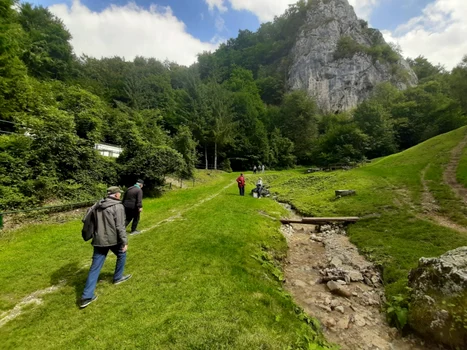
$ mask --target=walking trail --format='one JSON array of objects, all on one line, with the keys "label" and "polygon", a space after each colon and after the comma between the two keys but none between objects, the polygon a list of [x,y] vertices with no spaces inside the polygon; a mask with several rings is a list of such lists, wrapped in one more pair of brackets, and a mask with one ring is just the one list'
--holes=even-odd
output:
[{"label": "walking trail", "polygon": [[451,158],[449,164],[448,164],[444,173],[444,182],[451,187],[454,193],[467,205],[467,188],[457,182],[456,172],[462,155],[462,153],[467,144],[467,134],[464,139],[452,150],[451,154]]},{"label": "walking trail", "polygon": [[[60,288],[66,284],[66,280],[63,280],[59,285],[55,285],[45,289],[36,291],[26,297],[20,302],[12,309],[8,311],[3,312],[0,316],[0,327],[21,315],[26,307],[33,304],[38,305],[42,304],[42,296],[58,291]],[[210,201],[218,196],[228,188],[232,186],[233,182],[220,190],[216,193],[200,201],[196,204],[184,210],[180,211],[175,215],[167,219],[161,221],[151,227],[141,231],[142,233],[150,231],[166,223],[167,223],[182,219],[183,214],[200,206],[209,201]]]},{"label": "walking trail", "polygon": [[[428,181],[425,177],[426,173],[431,165],[429,163],[421,174],[421,180],[423,187],[422,202],[422,206],[424,213],[423,215],[418,215],[419,218],[424,219],[428,218],[436,222],[438,225],[452,229],[462,233],[467,233],[467,228],[454,222],[440,213],[440,208],[429,188]],[[462,153],[467,144],[467,134],[462,141],[451,151],[451,158],[444,172],[443,177],[444,183],[450,187],[455,195],[465,204],[467,204],[467,189],[462,185],[457,182],[456,174],[460,159],[461,159]]]}]

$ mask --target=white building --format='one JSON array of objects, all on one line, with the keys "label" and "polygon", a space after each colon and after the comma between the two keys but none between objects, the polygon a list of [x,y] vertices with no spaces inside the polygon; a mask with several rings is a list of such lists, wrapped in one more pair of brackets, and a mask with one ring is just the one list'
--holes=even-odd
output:
[{"label": "white building", "polygon": [[99,152],[102,156],[118,158],[119,156],[123,151],[124,150],[120,147],[115,145],[113,145],[101,143],[99,144],[95,144],[95,149],[99,151]]}]

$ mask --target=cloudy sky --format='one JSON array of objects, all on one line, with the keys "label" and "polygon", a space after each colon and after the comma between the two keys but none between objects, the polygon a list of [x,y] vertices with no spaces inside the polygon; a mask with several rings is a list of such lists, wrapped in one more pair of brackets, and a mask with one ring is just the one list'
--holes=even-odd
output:
[{"label": "cloudy sky", "polygon": [[[237,35],[239,29],[256,30],[261,23],[272,20],[275,15],[280,15],[293,0],[98,0],[29,0],[28,2],[48,7],[55,14],[62,19],[73,36],[73,45],[76,53],[99,57],[116,55],[131,59],[138,55],[173,61],[188,65],[194,62],[198,53],[213,50],[223,41]],[[369,21],[372,26],[381,30],[387,39],[400,45],[405,56],[414,58],[421,54],[434,63],[442,63],[448,70],[458,64],[467,52],[467,21],[463,18],[467,13],[467,0],[348,0],[354,7],[358,16]]]}]

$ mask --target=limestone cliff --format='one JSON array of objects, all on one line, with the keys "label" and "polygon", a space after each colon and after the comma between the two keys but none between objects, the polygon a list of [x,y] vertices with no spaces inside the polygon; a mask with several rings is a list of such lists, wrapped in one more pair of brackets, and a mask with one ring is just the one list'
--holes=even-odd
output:
[{"label": "limestone cliff", "polygon": [[366,22],[358,19],[353,9],[346,0],[313,0],[307,15],[307,19],[301,28],[291,54],[291,67],[289,71],[288,83],[291,89],[306,89],[310,95],[315,97],[319,106],[323,111],[335,113],[351,109],[368,97],[375,86],[383,82],[390,81],[401,90],[417,84],[417,77],[408,64],[401,56],[389,49],[381,33],[375,29],[368,28]]}]

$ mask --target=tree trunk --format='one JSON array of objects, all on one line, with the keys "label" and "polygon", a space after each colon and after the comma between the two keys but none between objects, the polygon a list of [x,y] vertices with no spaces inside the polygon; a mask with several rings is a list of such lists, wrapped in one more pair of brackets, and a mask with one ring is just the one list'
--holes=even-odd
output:
[{"label": "tree trunk", "polygon": [[204,146],[205,150],[205,169],[208,170],[208,159],[207,146],[205,142],[205,148]]},{"label": "tree trunk", "polygon": [[217,142],[215,142],[215,152],[214,165],[214,169],[217,170]]}]

